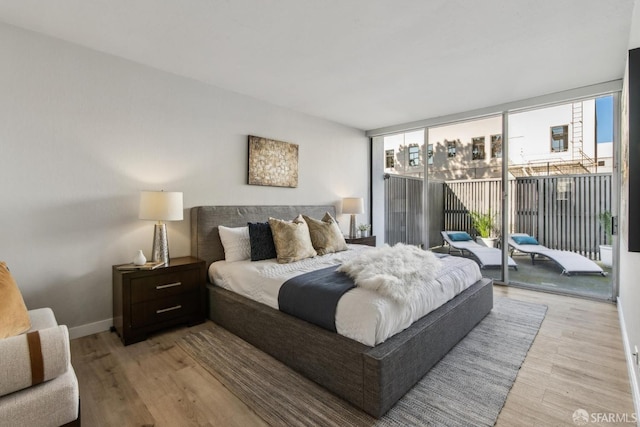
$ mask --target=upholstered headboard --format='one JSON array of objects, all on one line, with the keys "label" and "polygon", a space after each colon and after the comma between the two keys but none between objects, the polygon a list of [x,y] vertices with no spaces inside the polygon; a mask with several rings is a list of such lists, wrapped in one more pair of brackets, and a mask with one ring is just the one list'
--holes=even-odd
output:
[{"label": "upholstered headboard", "polygon": [[206,261],[207,269],[212,262],[224,259],[224,250],[219,235],[217,226],[221,225],[232,227],[246,226],[248,222],[265,222],[271,217],[290,220],[301,214],[320,219],[327,212],[335,217],[336,208],[332,205],[320,205],[316,206],[201,206],[191,208],[191,255]]}]

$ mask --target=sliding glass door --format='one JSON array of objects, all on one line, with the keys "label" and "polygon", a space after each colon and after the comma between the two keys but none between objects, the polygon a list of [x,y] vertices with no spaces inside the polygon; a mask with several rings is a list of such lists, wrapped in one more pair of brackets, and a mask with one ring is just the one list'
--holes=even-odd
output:
[{"label": "sliding glass door", "polygon": [[[499,242],[501,231],[501,170],[502,116],[492,116],[484,118],[431,127],[427,131],[428,185],[430,248],[434,251],[472,258],[480,265],[484,276],[502,281],[502,259]],[[466,232],[472,240],[461,244],[448,238],[451,232]]]},{"label": "sliding glass door", "polygon": [[[572,102],[509,114],[509,143],[508,182],[510,193],[512,245],[513,257],[520,268],[510,276],[510,282],[539,289],[606,299],[611,298],[614,267],[611,230],[612,218],[616,216],[617,208],[614,197],[614,95],[577,100]],[[519,244],[517,240],[521,240],[529,244]]]}]

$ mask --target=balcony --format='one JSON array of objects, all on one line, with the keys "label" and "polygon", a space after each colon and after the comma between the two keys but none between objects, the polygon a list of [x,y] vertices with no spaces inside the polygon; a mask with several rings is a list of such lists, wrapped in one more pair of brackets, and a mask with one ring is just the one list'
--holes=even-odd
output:
[{"label": "balcony", "polygon": [[[551,249],[570,251],[592,260],[603,267],[608,276],[604,277],[597,275],[564,275],[561,268],[551,260],[538,257],[533,264],[529,255],[514,253],[512,257],[518,264],[518,271],[509,270],[509,282],[537,286],[545,290],[566,292],[607,299],[611,297],[611,268],[603,265],[599,246],[605,244],[607,238],[599,218],[601,213],[611,210],[611,174],[575,174],[565,175],[515,177],[508,182],[510,196],[509,233],[526,233],[537,238],[541,244]],[[500,235],[502,186],[501,181],[496,179],[445,181],[429,180],[429,221],[428,225],[429,243],[424,242],[423,197],[423,180],[419,178],[394,175],[386,175],[385,180],[385,231],[386,243],[392,245],[398,242],[421,245],[437,252],[448,252],[449,248],[444,246],[440,232],[444,230],[463,230],[475,238],[478,234],[472,225],[470,212],[494,212],[494,235]],[[501,269],[483,269],[483,275],[501,280]]]}]

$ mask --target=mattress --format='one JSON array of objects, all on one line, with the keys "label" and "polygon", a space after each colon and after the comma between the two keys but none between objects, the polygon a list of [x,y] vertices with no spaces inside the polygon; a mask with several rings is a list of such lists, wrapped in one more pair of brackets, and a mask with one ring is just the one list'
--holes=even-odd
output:
[{"label": "mattress", "polygon": [[[357,287],[347,292],[339,301],[336,313],[336,329],[339,334],[369,346],[374,346],[383,342],[395,334],[407,328],[414,322],[445,303],[482,278],[478,264],[466,258],[447,256],[442,259],[442,266],[435,279],[425,284],[418,292],[416,298],[407,303],[401,303],[385,297],[373,291]],[[216,285],[278,310],[278,295],[281,285],[292,277],[318,269],[340,264],[364,250],[376,250],[372,247],[360,245],[348,245],[349,250],[307,259],[288,264],[280,264],[274,259],[253,262],[248,260],[233,262],[219,261],[212,263],[209,269],[210,281]]]}]

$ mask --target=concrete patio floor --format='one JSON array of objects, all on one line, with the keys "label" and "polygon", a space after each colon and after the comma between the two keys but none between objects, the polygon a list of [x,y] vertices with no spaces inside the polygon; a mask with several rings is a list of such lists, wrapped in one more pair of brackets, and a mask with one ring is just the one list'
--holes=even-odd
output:
[{"label": "concrete patio floor", "polygon": [[[611,269],[597,262],[607,274],[606,278],[598,274],[577,274],[569,276],[561,274],[562,269],[552,261],[542,258],[536,258],[535,265],[533,265],[529,256],[525,254],[511,256],[518,265],[518,270],[509,269],[509,281],[514,284],[521,284],[547,291],[575,294],[600,299],[610,299],[612,286]],[[483,276],[492,278],[496,280],[501,280],[501,268],[486,268],[481,270]],[[433,247],[431,251],[442,253],[449,253],[449,246]],[[451,256],[461,256],[457,250],[452,250]],[[465,257],[473,259],[471,255],[465,253]]]}]

